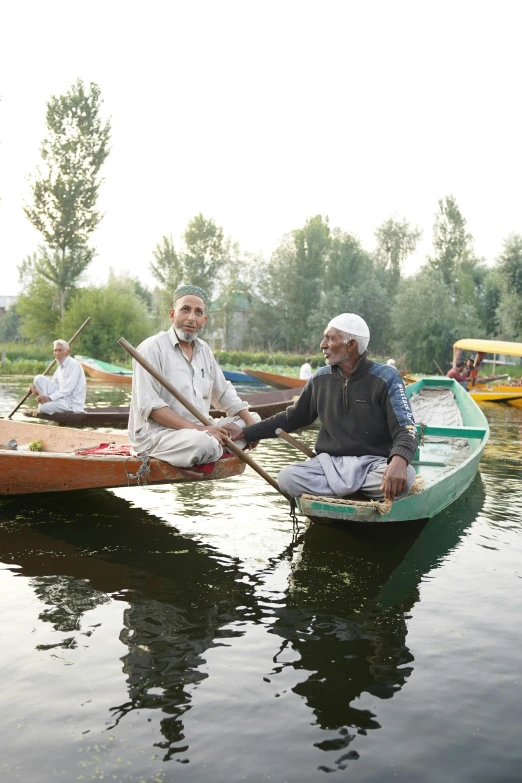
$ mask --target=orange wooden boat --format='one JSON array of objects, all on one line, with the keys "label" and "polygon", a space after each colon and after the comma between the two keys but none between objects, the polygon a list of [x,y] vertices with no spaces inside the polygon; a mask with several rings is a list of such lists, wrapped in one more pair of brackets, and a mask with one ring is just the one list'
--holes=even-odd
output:
[{"label": "orange wooden boat", "polygon": [[[128,444],[128,438],[121,432],[103,433],[4,420],[0,420],[0,496],[4,496],[83,489],[128,486],[221,479],[242,474],[246,464],[234,455],[216,462],[211,473],[177,468],[164,461],[151,458],[148,463],[149,472],[141,479],[137,475],[142,465],[140,458],[122,455],[98,455],[80,456],[74,452],[98,446],[102,442],[112,441],[119,445]],[[39,439],[42,443],[43,451],[22,450]],[[10,440],[17,440],[17,451],[6,448]]]},{"label": "orange wooden boat", "polygon": [[243,371],[248,375],[268,385],[281,390],[285,389],[302,388],[306,385],[307,381],[298,378],[270,373],[247,368],[243,368]]},{"label": "orange wooden boat", "polygon": [[86,375],[93,379],[110,383],[122,384],[127,385],[131,385],[133,372],[129,369],[97,360],[87,356],[76,355],[75,357],[82,366]]}]

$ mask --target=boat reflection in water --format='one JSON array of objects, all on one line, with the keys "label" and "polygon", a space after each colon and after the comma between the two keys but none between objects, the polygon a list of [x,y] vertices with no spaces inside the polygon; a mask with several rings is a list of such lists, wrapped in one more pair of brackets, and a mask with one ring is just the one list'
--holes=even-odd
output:
[{"label": "boat reflection in water", "polygon": [[[222,627],[241,622],[247,612],[251,621],[258,614],[251,585],[246,584],[237,560],[209,551],[210,547],[186,537],[160,519],[103,490],[93,490],[88,493],[73,492],[62,495],[59,504],[48,495],[5,501],[0,511],[0,561],[13,563],[17,575],[29,577],[32,588],[44,606],[38,618],[67,636],[55,644],[39,645],[38,650],[71,649],[85,645],[85,638],[93,632],[82,623],[85,613],[104,603],[121,601],[128,605],[122,612],[124,625],[119,638],[129,649],[121,659],[127,680],[128,700],[114,707],[109,725],[113,727],[134,710],[162,710],[161,731],[165,740],[158,745],[167,750],[166,758],[187,749],[178,745],[183,736],[183,715],[191,700],[190,688],[208,676],[202,669],[202,653],[217,642]],[[235,635],[234,630],[226,630],[227,638]]]},{"label": "boat reflection in water", "polygon": [[[356,701],[364,692],[382,699],[390,699],[402,687],[413,672],[413,656],[407,645],[407,615],[419,598],[419,585],[424,575],[437,566],[458,544],[465,531],[481,511],[485,498],[482,480],[477,476],[461,500],[428,522],[404,523],[388,526],[376,524],[371,532],[365,524],[350,533],[331,527],[310,525],[303,538],[300,551],[297,556],[285,606],[279,610],[271,631],[283,638],[273,671],[267,675],[274,683],[285,666],[292,665],[300,674],[300,681],[292,690],[306,701],[322,730],[329,730],[330,737],[315,745],[328,753],[328,762],[319,769],[328,772],[344,767],[348,760],[359,756],[348,748],[355,736],[380,727],[375,714],[358,706]],[[288,663],[289,647],[293,651],[294,663]]]},{"label": "boat reflection in water", "polygon": [[[380,727],[375,715],[353,703],[365,691],[379,698],[392,698],[412,673],[413,657],[407,646],[407,614],[419,598],[418,586],[424,575],[452,550],[480,511],[485,496],[479,476],[459,503],[426,524],[380,526],[376,535],[311,525],[292,549],[271,561],[269,571],[290,558],[295,562],[287,590],[277,594],[268,611],[256,591],[263,577],[248,575],[237,558],[224,555],[180,532],[174,527],[105,490],[63,494],[59,504],[50,496],[6,500],[0,508],[0,558],[27,579],[41,602],[40,619],[65,636],[53,644],[37,646],[39,650],[83,647],[95,629],[85,626],[84,614],[97,606],[114,601],[125,602],[120,640],[128,649],[121,658],[128,698],[114,705],[110,715],[93,715],[93,729],[123,727],[126,717],[138,710],[158,711],[161,736],[153,744],[164,751],[163,759],[190,759],[190,737],[185,738],[184,715],[191,706],[194,686],[207,677],[202,656],[208,649],[247,632],[248,625],[264,622],[269,634],[274,635],[274,670],[268,675],[264,659],[255,664],[274,683],[285,665],[298,669],[300,682],[293,689],[313,712],[317,726],[336,734],[315,745],[326,752],[324,769],[338,769],[357,754],[348,747],[356,734]],[[298,654],[291,664],[283,654],[290,649]],[[64,750],[57,746],[52,751],[59,755]]]}]

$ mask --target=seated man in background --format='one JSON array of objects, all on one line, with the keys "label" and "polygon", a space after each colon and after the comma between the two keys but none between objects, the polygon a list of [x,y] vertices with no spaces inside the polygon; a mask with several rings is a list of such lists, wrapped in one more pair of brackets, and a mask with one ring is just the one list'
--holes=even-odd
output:
[{"label": "seated man in background", "polygon": [[70,356],[69,344],[63,340],[59,339],[53,342],[54,354],[58,366],[52,378],[40,374],[35,377],[33,383],[30,387],[31,392],[37,399],[39,412],[49,414],[60,412],[83,412],[85,404],[86,392],[86,382],[83,368],[77,360]]},{"label": "seated man in background", "polygon": [[413,417],[401,377],[396,368],[371,361],[366,353],[370,335],[366,322],[356,314],[343,313],[328,323],[321,346],[327,366],[316,371],[295,403],[285,411],[239,432],[230,426],[232,437],[244,436],[248,441],[274,437],[278,428],[291,432],[311,424],[319,418],[322,425],[315,446],[317,456],[301,463],[285,467],[278,476],[280,487],[293,497],[306,493],[342,497],[361,492],[365,497],[377,500],[400,499],[409,493],[416,474],[410,463],[417,449],[417,435]]},{"label": "seated man in background", "polygon": [[312,377],[313,371],[310,358],[307,358],[304,364],[300,366],[300,370],[299,379],[308,381]]},{"label": "seated man in background", "polygon": [[469,372],[463,372],[465,364],[463,360],[457,362],[456,366],[451,368],[447,373],[447,377],[455,380],[459,383],[466,389],[468,388],[468,384]]},{"label": "seated man in background", "polygon": [[[194,416],[137,362],[133,360],[133,374],[132,395],[129,418],[129,438],[134,454],[156,457],[180,468],[216,461],[223,453],[223,436],[228,436],[227,425],[236,422],[236,436],[243,426],[254,424],[259,421],[259,415],[248,413],[248,403],[241,400],[232,385],[227,382],[207,343],[199,338],[198,334],[207,322],[206,308],[208,296],[200,287],[184,285],[175,290],[169,315],[172,325],[169,330],[149,337],[137,349],[168,381],[208,419],[211,406],[226,413],[228,418],[221,419],[214,424],[204,425]],[[240,447],[247,444],[239,442]]]}]

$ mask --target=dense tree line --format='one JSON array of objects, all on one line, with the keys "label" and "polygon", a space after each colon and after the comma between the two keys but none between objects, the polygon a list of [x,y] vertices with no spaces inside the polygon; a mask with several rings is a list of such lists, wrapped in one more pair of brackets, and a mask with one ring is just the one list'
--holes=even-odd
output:
[{"label": "dense tree line", "polygon": [[25,207],[26,215],[42,236],[42,245],[19,265],[22,293],[15,307],[11,307],[0,325],[0,341],[23,339],[42,342],[73,333],[88,314],[93,320],[76,349],[104,359],[116,359],[121,355],[116,342],[121,333],[135,343],[168,323],[166,316],[173,290],[181,283],[200,284],[219,305],[222,316],[231,318],[238,289],[249,298],[247,348],[271,351],[316,352],[327,320],[343,311],[355,311],[366,319],[371,329],[371,353],[392,355],[412,371],[433,372],[435,362],[446,368],[453,342],[464,336],[497,338],[522,341],[522,234],[508,235],[499,256],[490,265],[476,256],[471,235],[454,196],[439,199],[433,225],[432,251],[415,275],[404,276],[403,263],[415,251],[422,232],[404,219],[391,217],[375,228],[375,247],[370,253],[354,234],[330,225],[328,218],[317,214],[284,236],[268,259],[242,252],[212,219],[199,214],[190,221],[179,243],[166,233],[152,250],[148,265],[157,285],[151,292],[136,277],[110,275],[108,282],[98,286],[84,285],[83,276],[96,252],[89,239],[103,217],[96,208],[101,168],[109,152],[110,122],[102,118],[100,89],[94,83],[86,87],[79,79],[64,96],[54,96],[48,103],[46,116],[48,133],[41,146],[42,161],[31,181],[32,202]]}]

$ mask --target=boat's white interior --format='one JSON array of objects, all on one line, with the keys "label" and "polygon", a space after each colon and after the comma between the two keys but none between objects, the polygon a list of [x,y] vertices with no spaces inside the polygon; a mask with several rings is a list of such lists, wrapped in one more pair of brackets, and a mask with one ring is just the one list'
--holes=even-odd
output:
[{"label": "boat's white interior", "polygon": [[58,453],[69,453],[84,448],[90,448],[98,445],[103,442],[107,443],[112,442],[121,445],[128,443],[127,432],[123,430],[112,432],[89,431],[51,425],[44,425],[6,420],[0,420],[0,449],[6,449],[8,442],[12,439],[16,440],[18,450],[25,451],[31,442],[41,440],[43,445],[43,451]]},{"label": "boat's white interior", "polygon": [[[465,460],[470,454],[469,440],[464,439],[423,436],[419,450],[419,458],[415,460],[413,464],[416,470],[423,477],[426,487],[439,479],[441,475]],[[411,396],[410,403],[416,423],[422,425],[436,425],[450,427],[459,427],[463,425],[462,416],[452,390],[445,387],[437,387],[425,386]]]}]

